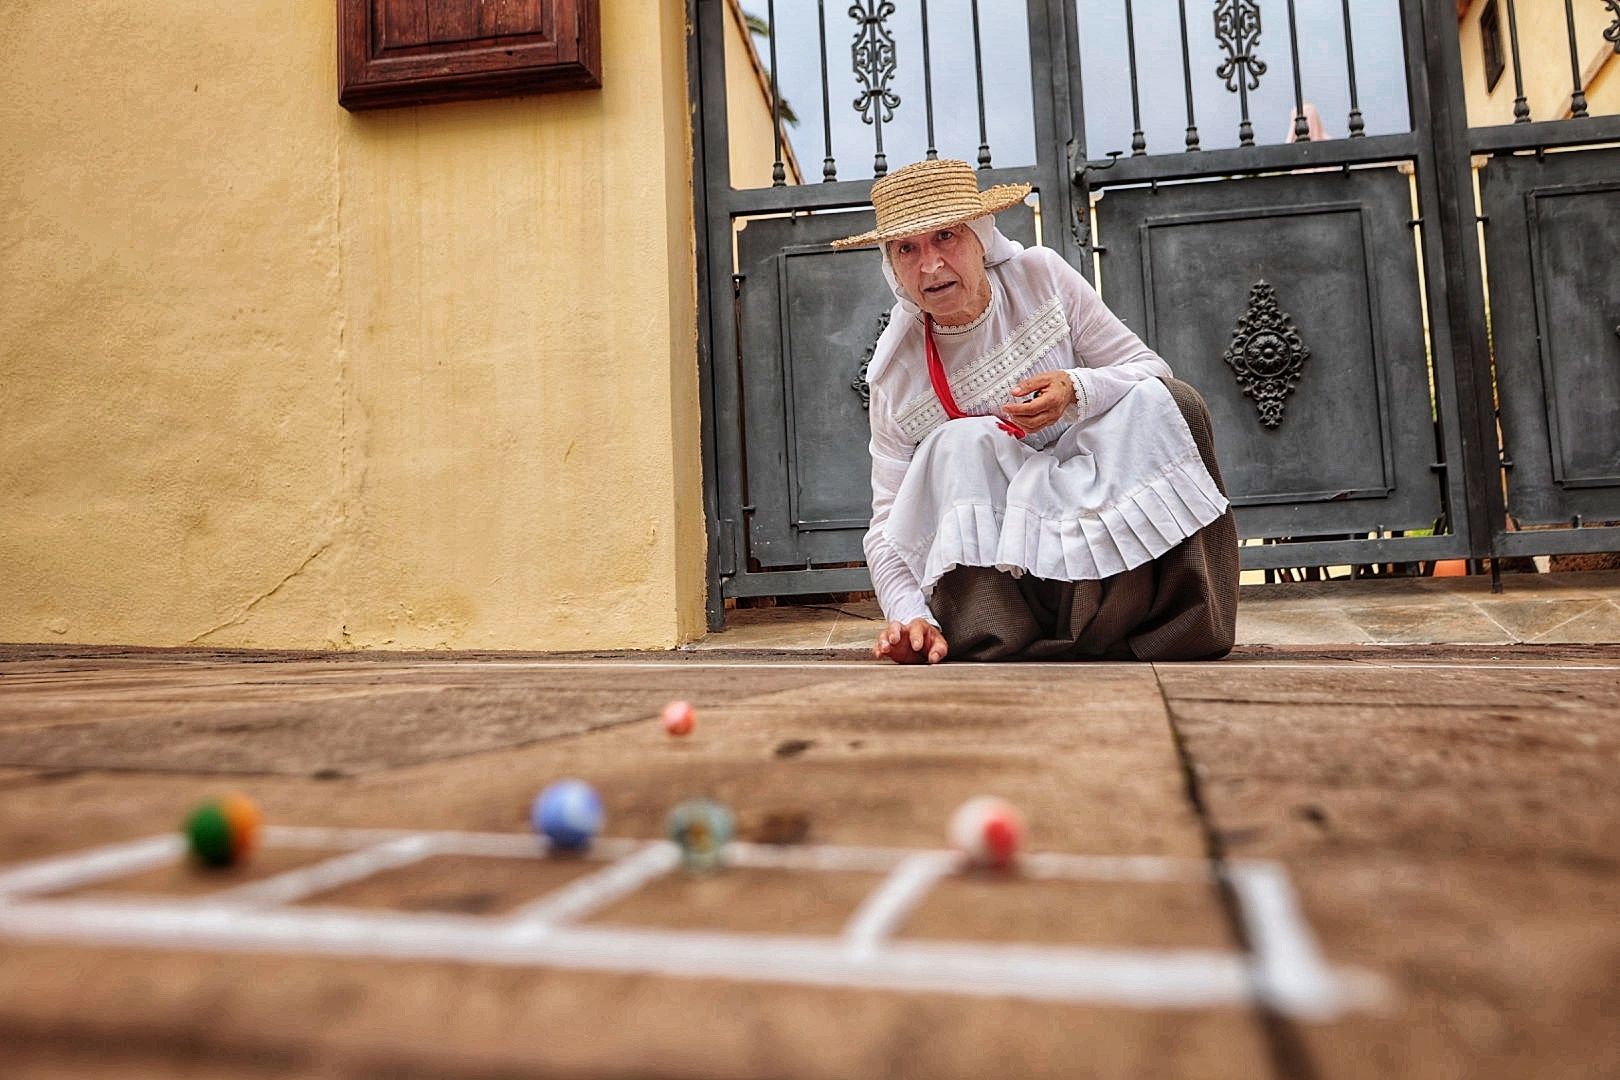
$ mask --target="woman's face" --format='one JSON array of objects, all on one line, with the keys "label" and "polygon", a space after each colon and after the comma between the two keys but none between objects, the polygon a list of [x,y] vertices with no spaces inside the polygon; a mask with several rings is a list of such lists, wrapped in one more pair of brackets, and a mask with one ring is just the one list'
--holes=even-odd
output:
[{"label": "woman's face", "polygon": [[976,234],[965,224],[891,240],[888,244],[889,257],[900,285],[937,322],[947,325],[959,325],[971,321],[984,311],[990,300],[990,288],[984,264],[984,250]]}]

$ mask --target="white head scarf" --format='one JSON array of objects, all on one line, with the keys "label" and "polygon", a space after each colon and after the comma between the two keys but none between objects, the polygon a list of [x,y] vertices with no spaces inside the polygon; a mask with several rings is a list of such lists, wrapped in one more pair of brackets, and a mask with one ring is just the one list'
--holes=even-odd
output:
[{"label": "white head scarf", "polygon": [[[984,262],[986,268],[991,268],[1016,256],[1024,250],[1023,244],[1005,237],[995,226],[993,216],[986,215],[966,222],[979,239],[985,251]],[[892,318],[875,345],[866,376],[869,384],[875,384],[894,358],[906,337],[909,320]],[[897,306],[907,314],[921,320],[922,310],[900,285],[893,268],[886,243],[880,244],[883,274],[898,302]]]},{"label": "white head scarf", "polygon": [[[1024,250],[1023,245],[1006,237],[995,227],[993,215],[985,215],[966,222],[980,241],[985,253],[984,265],[988,268],[1008,260]],[[886,280],[903,310],[910,315],[920,317],[922,313],[915,301],[900,285],[889,256],[888,241],[880,245],[882,268]]]}]

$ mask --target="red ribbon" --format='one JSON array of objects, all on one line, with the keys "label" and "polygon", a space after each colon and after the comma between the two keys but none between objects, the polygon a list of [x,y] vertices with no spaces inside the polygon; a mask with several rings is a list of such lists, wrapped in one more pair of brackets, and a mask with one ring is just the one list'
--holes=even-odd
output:
[{"label": "red ribbon", "polygon": [[[936,343],[932,333],[932,317],[925,314],[925,350],[929,375],[934,390],[949,418],[954,420],[968,416],[956,403],[947,379]],[[1026,431],[1012,422],[997,418],[997,427],[1015,438],[1025,438]]]}]

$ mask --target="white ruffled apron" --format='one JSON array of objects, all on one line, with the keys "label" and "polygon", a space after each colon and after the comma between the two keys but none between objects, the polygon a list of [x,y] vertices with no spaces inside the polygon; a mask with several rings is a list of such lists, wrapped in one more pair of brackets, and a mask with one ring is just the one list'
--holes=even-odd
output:
[{"label": "white ruffled apron", "polygon": [[959,565],[994,567],[1017,576],[1027,572],[1051,580],[1073,581],[1105,579],[1157,558],[1226,512],[1228,504],[1203,464],[1184,418],[1163,382],[1152,378],[1139,381],[1106,413],[1069,426],[1049,448],[1037,450],[999,430],[995,417],[973,416],[945,422],[922,439],[898,492],[884,531],[917,577],[926,598],[944,573]]}]

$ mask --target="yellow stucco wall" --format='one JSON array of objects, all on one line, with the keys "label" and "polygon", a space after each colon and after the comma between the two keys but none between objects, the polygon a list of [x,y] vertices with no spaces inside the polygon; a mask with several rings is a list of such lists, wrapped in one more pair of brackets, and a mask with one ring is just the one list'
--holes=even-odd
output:
[{"label": "yellow stucco wall", "polygon": [[602,4],[604,89],[350,115],[336,105],[334,0],[75,4],[71,18],[47,0],[0,3],[0,40],[20,42],[0,75],[0,535],[0,640],[283,647],[593,648],[669,646],[702,633],[705,571],[683,4],[676,0]]},{"label": "yellow stucco wall", "polygon": [[[1573,87],[1564,0],[1515,0],[1525,95],[1533,120],[1561,119],[1567,116]],[[1516,91],[1506,0],[1498,0],[1499,21],[1505,69],[1493,90],[1487,92],[1479,20],[1488,0],[1472,0],[1459,25],[1464,78],[1470,125],[1481,126],[1513,123]],[[1620,59],[1602,35],[1613,17],[1601,3],[1586,2],[1573,5],[1579,65],[1591,115],[1620,114]]]}]

